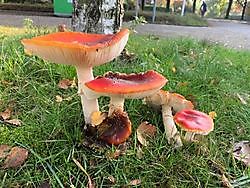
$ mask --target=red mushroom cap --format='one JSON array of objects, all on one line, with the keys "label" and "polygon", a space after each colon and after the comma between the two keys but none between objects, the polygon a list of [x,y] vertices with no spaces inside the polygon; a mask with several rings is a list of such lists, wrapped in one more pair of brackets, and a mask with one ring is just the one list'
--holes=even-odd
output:
[{"label": "red mushroom cap", "polygon": [[128,29],[122,29],[121,31],[115,34],[93,34],[77,32],[58,32],[41,36],[35,37],[31,39],[23,39],[22,42],[25,48],[26,53],[36,55],[59,64],[78,65],[84,64],[90,66],[100,65],[112,60],[119,55],[125,46],[127,42],[129,34]]},{"label": "red mushroom cap", "polygon": [[174,120],[176,123],[178,125],[184,130],[188,132],[192,132],[205,135],[212,131],[214,128],[214,124],[212,118],[206,114],[196,110],[186,109],[176,113],[174,117]]},{"label": "red mushroom cap", "polygon": [[144,97],[152,94],[159,90],[167,83],[167,79],[165,77],[158,73],[152,70],[151,70],[144,73],[134,74],[126,74],[114,73],[110,72],[101,77],[98,77],[95,79],[86,83],[85,84],[86,96],[91,98],[93,97],[97,97],[97,95],[102,96],[120,96],[126,98],[142,98]]}]

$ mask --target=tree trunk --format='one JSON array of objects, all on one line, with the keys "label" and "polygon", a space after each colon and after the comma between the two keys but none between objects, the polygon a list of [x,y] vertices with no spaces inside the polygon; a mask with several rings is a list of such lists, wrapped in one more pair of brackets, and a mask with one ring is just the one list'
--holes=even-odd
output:
[{"label": "tree trunk", "polygon": [[196,0],[193,0],[193,5],[192,12],[195,13],[196,9]]},{"label": "tree trunk", "polygon": [[114,33],[118,30],[119,30],[122,24],[122,20],[124,11],[123,6],[123,0],[73,0],[73,6],[72,25],[72,29],[75,31],[83,32],[98,33],[103,33],[107,34]]},{"label": "tree trunk", "polygon": [[181,16],[184,16],[186,7],[186,0],[183,0],[182,5]]},{"label": "tree trunk", "polygon": [[152,23],[156,22],[155,21],[156,13],[156,8],[157,4],[156,6],[156,0],[154,0],[153,10]]},{"label": "tree trunk", "polygon": [[229,18],[229,14],[231,9],[232,3],[233,5],[233,0],[229,0],[228,8],[227,9],[225,18],[228,19]]},{"label": "tree trunk", "polygon": [[166,11],[169,12],[170,12],[170,0],[167,0],[166,3]]},{"label": "tree trunk", "polygon": [[145,4],[145,0],[141,0],[141,8],[143,12],[144,10]]},{"label": "tree trunk", "polygon": [[243,8],[241,18],[241,20],[244,20],[245,11],[247,6],[247,0],[245,0],[243,4]]}]

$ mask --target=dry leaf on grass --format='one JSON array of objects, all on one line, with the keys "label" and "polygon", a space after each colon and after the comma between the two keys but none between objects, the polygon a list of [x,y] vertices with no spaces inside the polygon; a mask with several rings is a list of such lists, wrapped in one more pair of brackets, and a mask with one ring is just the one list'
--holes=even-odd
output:
[{"label": "dry leaf on grass", "polygon": [[215,119],[217,117],[217,113],[215,111],[211,111],[210,113],[209,111],[209,116],[213,119]]},{"label": "dry leaf on grass", "polygon": [[104,112],[96,111],[92,113],[91,116],[91,124],[94,126],[96,126],[100,124],[105,120],[103,119],[106,119],[108,115],[106,112]]},{"label": "dry leaf on grass", "polygon": [[172,72],[175,73],[176,73],[176,67],[172,67]]},{"label": "dry leaf on grass", "polygon": [[141,184],[141,180],[139,179],[135,179],[131,181],[130,181],[129,185],[131,186],[135,186]]},{"label": "dry leaf on grass", "polygon": [[23,148],[17,147],[13,147],[6,158],[4,162],[2,167],[1,168],[5,169],[18,167],[19,166],[23,164],[27,158],[28,156],[28,150],[27,150]]},{"label": "dry leaf on grass", "polygon": [[10,149],[11,151],[11,147],[5,144],[1,145],[0,146],[0,159],[7,157],[7,154],[8,156]]},{"label": "dry leaf on grass", "polygon": [[224,188],[232,188],[233,187],[228,179],[225,175],[226,174],[222,174],[221,177],[222,184]]},{"label": "dry leaf on grass", "polygon": [[234,158],[236,158],[238,160],[242,161],[246,166],[250,167],[250,142],[248,141],[240,141],[242,142],[235,143],[233,147],[233,154]]},{"label": "dry leaf on grass", "polygon": [[58,103],[60,103],[64,100],[63,99],[61,96],[57,95],[56,96],[56,100],[54,100]]},{"label": "dry leaf on grass", "polygon": [[236,94],[238,98],[243,105],[246,105],[247,103],[246,99],[243,97],[245,96],[243,96],[238,93]]},{"label": "dry leaf on grass", "polygon": [[72,85],[73,81],[68,79],[62,79],[64,80],[60,80],[58,84],[58,87],[62,89],[67,89]]},{"label": "dry leaf on grass", "polygon": [[109,177],[108,175],[108,180],[113,184],[115,184],[116,180],[115,179],[111,174]]},{"label": "dry leaf on grass", "polygon": [[4,122],[5,122],[12,125],[17,126],[21,126],[22,123],[21,120],[17,119],[13,119],[9,120],[5,120]]},{"label": "dry leaf on grass", "polygon": [[90,188],[95,188],[95,186],[90,176],[80,163],[81,162],[78,162],[74,157],[73,159],[74,163],[82,170],[87,177],[88,179],[88,183],[87,187]]},{"label": "dry leaf on grass", "polygon": [[0,117],[4,120],[6,120],[10,118],[11,116],[12,110],[9,108],[6,109],[6,110],[0,113]]},{"label": "dry leaf on grass", "polygon": [[155,136],[157,130],[155,126],[148,123],[148,122],[145,121],[141,123],[137,129],[137,138],[140,143],[144,146],[147,146],[148,144],[148,139],[149,139]]},{"label": "dry leaf on grass", "polygon": [[45,181],[41,183],[38,188],[51,188],[50,183],[47,181]]}]

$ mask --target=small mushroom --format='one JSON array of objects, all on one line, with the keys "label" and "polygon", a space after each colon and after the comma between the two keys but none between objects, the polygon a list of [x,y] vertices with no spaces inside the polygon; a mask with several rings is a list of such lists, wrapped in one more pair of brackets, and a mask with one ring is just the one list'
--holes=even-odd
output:
[{"label": "small mushroom", "polygon": [[193,141],[194,139],[195,134],[207,135],[208,134],[212,131],[213,131],[214,127],[213,119],[208,115],[202,112],[196,110],[186,109],[176,113],[174,117],[174,120],[178,126],[180,126],[186,133],[184,139],[187,141]]},{"label": "small mushroom", "polygon": [[182,95],[175,93],[170,93],[166,91],[162,90],[160,90],[160,91],[151,96],[146,97],[144,100],[146,103],[156,109],[161,109],[162,113],[163,123],[168,141],[169,144],[174,143],[175,147],[179,147],[182,146],[182,141],[173,119],[173,114],[172,109],[173,107],[174,111],[179,111],[183,109],[193,109],[193,104],[189,101],[185,99]]},{"label": "small mushroom", "polygon": [[[115,73],[109,72],[103,76],[98,77],[90,82],[85,83],[84,90],[85,94],[89,99],[96,98],[103,96],[110,96],[110,104],[108,116],[103,122],[102,124],[96,127],[101,127],[104,125],[111,127],[108,129],[104,127],[101,135],[106,135],[104,136],[100,136],[101,139],[106,141],[112,144],[116,144],[116,145],[125,141],[124,138],[127,139],[130,134],[120,134],[120,132],[127,132],[128,127],[127,125],[121,126],[125,121],[124,116],[130,122],[127,115],[122,114],[124,107],[124,99],[137,99],[145,97],[153,94],[159,90],[165,85],[167,81],[165,77],[158,73],[152,70],[143,73],[135,74],[127,74]],[[109,141],[111,139],[117,141]],[[121,115],[124,118],[120,118]],[[109,125],[110,122],[113,125]],[[111,131],[112,128],[115,131]]]},{"label": "small mushroom", "polygon": [[120,54],[124,48],[128,40],[129,32],[127,29],[122,29],[121,31],[115,34],[92,34],[77,32],[60,32],[49,34],[42,36],[35,37],[31,39],[23,39],[22,43],[24,46],[26,53],[36,55],[44,59],[60,64],[73,65],[76,67],[78,78],[78,89],[81,96],[82,104],[84,113],[85,123],[87,124],[91,122],[90,117],[92,112],[99,110],[98,103],[96,99],[92,99],[90,100],[86,98],[83,92],[83,87],[84,83],[89,81],[93,79],[92,67],[93,67],[109,62]]}]

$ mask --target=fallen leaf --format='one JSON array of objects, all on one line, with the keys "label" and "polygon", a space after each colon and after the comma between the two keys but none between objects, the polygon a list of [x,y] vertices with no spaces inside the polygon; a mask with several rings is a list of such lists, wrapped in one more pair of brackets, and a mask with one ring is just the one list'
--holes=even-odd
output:
[{"label": "fallen leaf", "polygon": [[142,159],[143,157],[144,152],[143,151],[141,147],[139,146],[137,149],[136,155],[138,159]]},{"label": "fallen leaf", "polygon": [[57,95],[56,96],[56,101],[57,103],[61,103],[63,100],[63,98],[61,96]]},{"label": "fallen leaf", "polygon": [[238,160],[243,162],[246,166],[250,167],[250,142],[248,141],[240,141],[242,142],[235,143],[233,147],[233,154],[234,158],[236,158]]},{"label": "fallen leaf", "polygon": [[10,118],[11,116],[12,110],[9,108],[8,107],[5,111],[0,113],[0,117],[4,120],[6,120]]},{"label": "fallen leaf", "polygon": [[75,76],[73,79],[70,87],[72,88],[77,87],[76,80]]},{"label": "fallen leaf", "polygon": [[108,176],[108,180],[113,184],[116,182],[115,178],[111,175],[112,176]]},{"label": "fallen leaf", "polygon": [[0,83],[6,86],[13,85],[13,83],[5,80],[2,80]]},{"label": "fallen leaf", "polygon": [[66,79],[62,79],[64,80],[60,80],[58,84],[58,87],[62,89],[68,89],[72,84],[72,80]]},{"label": "fallen leaf", "polygon": [[172,67],[172,72],[175,73],[176,73],[176,68],[174,67]]},{"label": "fallen leaf", "polygon": [[141,184],[141,180],[139,179],[135,179],[131,181],[130,181],[129,185],[131,186],[135,186]]},{"label": "fallen leaf", "polygon": [[0,159],[4,158],[8,155],[10,150],[11,150],[11,147],[5,144],[1,144],[3,145],[0,145]]},{"label": "fallen leaf", "polygon": [[217,113],[215,111],[211,111],[210,113],[209,111],[209,116],[213,119],[215,119],[217,117]]},{"label": "fallen leaf", "polygon": [[157,130],[155,126],[148,123],[148,122],[145,121],[141,123],[137,129],[137,138],[140,143],[144,146],[147,146],[148,144],[148,143],[147,139],[151,138],[155,136]]},{"label": "fallen leaf", "polygon": [[120,149],[116,149],[114,152],[106,154],[108,155],[106,156],[110,159],[116,159],[123,154],[121,150]]},{"label": "fallen leaf", "polygon": [[71,101],[72,99],[72,97],[67,97],[63,100],[67,101]]},{"label": "fallen leaf", "polygon": [[4,162],[2,167],[3,169],[14,168],[19,166],[23,164],[27,158],[28,156],[28,150],[23,148],[17,147],[13,147],[10,152],[8,156],[6,158]]},{"label": "fallen leaf", "polygon": [[228,188],[232,188],[233,187],[228,179],[225,175],[226,174],[222,174],[221,177],[221,179],[223,187]]},{"label": "fallen leaf", "polygon": [[92,113],[91,116],[91,124],[94,126],[96,126],[102,123],[104,119],[106,119],[108,115],[107,113],[98,111],[96,111]]},{"label": "fallen leaf", "polygon": [[5,120],[4,122],[5,122],[12,125],[17,126],[21,126],[22,123],[21,120],[17,119],[13,119],[9,120]]},{"label": "fallen leaf", "polygon": [[243,96],[241,96],[241,95],[237,93],[238,94],[236,94],[242,104],[246,105],[247,103]]},{"label": "fallen leaf", "polygon": [[190,82],[178,82],[177,87],[186,87],[189,83]]},{"label": "fallen leaf", "polygon": [[91,177],[90,176],[80,163],[81,162],[78,162],[74,157],[73,159],[74,163],[82,170],[87,177],[88,179],[88,183],[87,187],[90,188],[95,188],[95,186],[93,182],[92,181]]},{"label": "fallen leaf", "polygon": [[41,183],[38,187],[39,188],[51,188],[50,183],[47,181],[45,181]]}]

